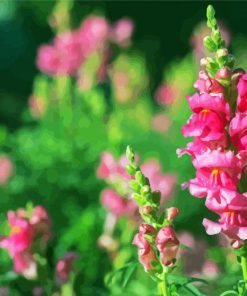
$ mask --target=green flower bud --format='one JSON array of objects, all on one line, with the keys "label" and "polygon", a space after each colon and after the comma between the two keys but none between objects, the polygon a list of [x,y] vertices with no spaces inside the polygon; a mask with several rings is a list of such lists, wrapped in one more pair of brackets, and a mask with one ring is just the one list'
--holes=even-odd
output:
[{"label": "green flower bud", "polygon": [[141,185],[145,185],[146,184],[146,180],[144,175],[143,175],[141,171],[137,171],[135,174],[135,178],[139,184],[140,182]]},{"label": "green flower bud", "polygon": [[215,14],[215,11],[212,5],[208,5],[206,14],[208,19],[210,20],[214,18]]},{"label": "green flower bud", "polygon": [[215,52],[217,49],[217,45],[210,36],[206,36],[203,40],[204,45],[206,49],[210,52]]},{"label": "green flower bud", "polygon": [[126,169],[129,175],[134,176],[138,168],[135,163],[131,163],[127,165],[126,164]]},{"label": "green flower bud", "polygon": [[135,192],[139,193],[141,188],[139,184],[136,180],[130,180],[129,183],[130,188]]},{"label": "green flower bud", "polygon": [[128,146],[127,145],[126,152],[126,156],[128,159],[129,160],[132,162],[134,161],[134,153],[132,147]]}]

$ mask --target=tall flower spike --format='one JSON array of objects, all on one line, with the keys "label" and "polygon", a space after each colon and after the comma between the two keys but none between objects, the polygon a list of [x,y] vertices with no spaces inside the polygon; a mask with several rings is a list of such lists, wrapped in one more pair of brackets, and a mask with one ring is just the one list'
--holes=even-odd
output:
[{"label": "tall flower spike", "polygon": [[238,250],[241,257],[243,273],[247,288],[247,221],[246,217],[247,201],[247,194],[238,192],[239,184],[243,186],[241,178],[246,165],[247,145],[247,118],[245,113],[247,109],[247,77],[241,69],[233,70],[234,60],[233,56],[228,53],[218,27],[213,7],[209,5],[207,11],[207,25],[212,31],[211,35],[204,38],[204,46],[211,52],[215,53],[214,57],[211,56],[203,59],[201,65],[206,67],[206,71],[204,70],[199,73],[199,78],[194,85],[195,89],[199,92],[188,98],[189,106],[193,113],[187,124],[182,129],[183,136],[195,136],[194,142],[188,144],[186,149],[178,150],[179,155],[186,153],[192,156],[194,166],[196,170],[196,178],[182,185],[189,188],[191,194],[197,197],[206,197],[205,206],[220,216],[217,222],[204,218],[203,224],[208,234],[213,235],[220,233],[225,234],[230,240],[233,248]]},{"label": "tall flower spike", "polygon": [[132,197],[138,205],[140,214],[144,222],[140,225],[138,234],[135,235],[133,242],[138,248],[138,255],[140,263],[144,266],[145,271],[149,273],[159,281],[163,295],[170,295],[170,289],[167,280],[167,274],[171,271],[174,266],[176,261],[176,257],[179,247],[179,242],[174,231],[172,221],[178,215],[179,211],[176,207],[169,208],[166,212],[162,212],[160,202],[161,195],[159,191],[152,191],[149,180],[143,173],[135,161],[135,155],[131,147],[127,146],[126,155],[130,163],[127,164],[126,169],[129,174],[134,178],[129,181],[130,186],[133,191]]}]

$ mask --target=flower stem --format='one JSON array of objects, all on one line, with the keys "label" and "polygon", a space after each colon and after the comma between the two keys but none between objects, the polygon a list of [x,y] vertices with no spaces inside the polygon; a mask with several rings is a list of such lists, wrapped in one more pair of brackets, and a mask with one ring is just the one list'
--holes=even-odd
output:
[{"label": "flower stem", "polygon": [[243,275],[243,279],[245,282],[245,287],[247,290],[247,258],[243,256],[241,258],[241,263]]},{"label": "flower stem", "polygon": [[162,294],[162,296],[170,296],[169,290],[168,289],[167,280],[166,276],[167,274],[165,271],[163,274],[163,282],[162,280],[159,284],[160,290]]}]

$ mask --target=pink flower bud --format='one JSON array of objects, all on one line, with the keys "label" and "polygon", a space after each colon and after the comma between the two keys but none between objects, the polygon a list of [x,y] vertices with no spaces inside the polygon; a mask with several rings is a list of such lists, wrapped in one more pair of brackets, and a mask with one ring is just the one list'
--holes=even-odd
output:
[{"label": "pink flower bud", "polygon": [[231,72],[230,68],[226,67],[219,69],[217,72],[215,77],[218,79],[220,79],[229,80],[231,77]]},{"label": "pink flower bud", "polygon": [[179,247],[179,242],[172,227],[170,226],[165,226],[159,231],[156,237],[156,246],[160,253],[160,257],[162,262],[165,266],[171,266],[175,263],[176,259],[176,257]]},{"label": "pink flower bud", "polygon": [[112,29],[111,36],[112,40],[120,46],[127,47],[130,43],[130,39],[133,32],[134,26],[133,21],[128,18],[122,18],[114,25]]},{"label": "pink flower bud", "polygon": [[172,208],[168,208],[167,211],[167,217],[168,221],[172,221],[179,213],[179,209],[175,207],[170,207]]},{"label": "pink flower bud", "polygon": [[141,209],[142,214],[147,215],[151,213],[152,213],[153,209],[153,207],[149,205],[145,206]]}]

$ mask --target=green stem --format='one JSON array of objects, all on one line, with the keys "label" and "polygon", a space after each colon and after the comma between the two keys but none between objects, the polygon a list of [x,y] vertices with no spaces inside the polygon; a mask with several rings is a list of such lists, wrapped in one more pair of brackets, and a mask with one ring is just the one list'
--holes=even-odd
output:
[{"label": "green stem", "polygon": [[247,258],[243,256],[241,258],[241,263],[243,275],[243,278],[245,282],[245,287],[247,290]]},{"label": "green stem", "polygon": [[162,280],[159,284],[160,290],[162,294],[162,296],[170,296],[170,294],[168,288],[167,278],[166,277],[167,273],[165,271],[163,274],[163,282]]}]

